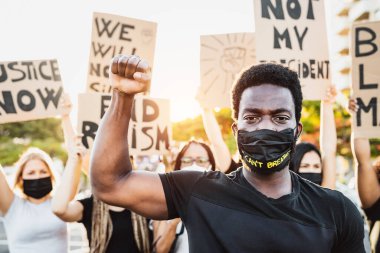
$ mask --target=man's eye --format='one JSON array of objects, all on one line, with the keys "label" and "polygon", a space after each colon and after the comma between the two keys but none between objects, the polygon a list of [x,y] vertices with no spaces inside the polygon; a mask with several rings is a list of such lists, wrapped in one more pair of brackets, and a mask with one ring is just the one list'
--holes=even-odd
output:
[{"label": "man's eye", "polygon": [[244,120],[251,121],[257,121],[258,119],[258,117],[254,116],[246,116],[245,115]]},{"label": "man's eye", "polygon": [[290,117],[284,116],[278,116],[274,118],[276,119],[275,120],[279,122],[284,122],[290,119],[288,118]]}]

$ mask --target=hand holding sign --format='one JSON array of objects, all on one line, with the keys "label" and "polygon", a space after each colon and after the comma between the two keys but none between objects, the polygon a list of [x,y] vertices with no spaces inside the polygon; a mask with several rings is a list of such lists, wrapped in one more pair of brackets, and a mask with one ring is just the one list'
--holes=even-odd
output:
[{"label": "hand holding sign", "polygon": [[336,99],[337,93],[336,87],[332,85],[330,85],[327,89],[326,94],[324,100],[323,98],[324,103],[331,104],[335,103]]},{"label": "hand holding sign", "polygon": [[347,108],[348,111],[351,115],[357,112],[358,110],[358,106],[356,101],[357,100],[351,97],[349,100]]},{"label": "hand holding sign", "polygon": [[110,80],[112,87],[127,94],[132,95],[142,92],[146,91],[148,89],[150,81],[151,80],[149,67],[148,63],[144,60],[135,55],[129,56],[123,55],[119,55],[114,57],[111,61],[110,76]]}]

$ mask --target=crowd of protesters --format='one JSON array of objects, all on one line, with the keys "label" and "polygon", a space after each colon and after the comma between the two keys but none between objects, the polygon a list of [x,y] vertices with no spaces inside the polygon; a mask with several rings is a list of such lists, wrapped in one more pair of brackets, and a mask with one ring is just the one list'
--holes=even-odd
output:
[{"label": "crowd of protesters", "polygon": [[[203,123],[208,139],[203,141],[191,140],[183,145],[178,152],[171,154],[175,159],[166,159],[161,154],[153,167],[162,169],[143,171],[142,158],[129,156],[127,138],[120,138],[127,134],[130,104],[134,94],[144,91],[150,80],[148,68],[135,56],[115,57],[110,68],[111,74],[132,83],[127,86],[124,82],[112,81],[114,101],[105,115],[92,152],[84,148],[70,121],[71,103],[66,96],[62,102],[62,124],[68,156],[63,175],[58,175],[49,155],[37,148],[28,149],[15,165],[15,182],[11,186],[0,168],[0,214],[4,223],[10,252],[15,253],[50,252],[68,252],[67,222],[78,222],[84,224],[91,253],[100,252],[114,253],[119,252],[293,252],[371,252],[371,247],[380,253],[380,241],[370,243],[369,236],[374,223],[380,219],[380,157],[372,160],[369,139],[351,136],[352,152],[355,159],[356,189],[359,199],[349,194],[342,195],[336,179],[337,136],[333,109],[337,92],[333,86],[329,87],[325,100],[321,101],[320,148],[302,141],[302,127],[300,123],[302,96],[297,75],[293,72],[278,65],[268,64],[253,66],[240,76],[232,91],[234,123],[232,129],[236,138],[240,159],[235,161],[226,144],[212,109],[203,104]],[[87,198],[77,199],[78,189],[82,172],[91,176],[92,192]],[[359,109],[354,98],[350,98],[347,109],[351,113]],[[111,113],[122,107],[124,120]],[[273,168],[265,166],[266,161],[277,161]],[[147,156],[147,164],[154,164]]]}]

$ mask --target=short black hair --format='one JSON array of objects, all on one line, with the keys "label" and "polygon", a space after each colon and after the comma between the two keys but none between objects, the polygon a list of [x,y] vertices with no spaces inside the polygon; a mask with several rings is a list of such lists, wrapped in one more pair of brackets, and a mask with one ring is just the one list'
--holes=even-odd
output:
[{"label": "short black hair", "polygon": [[321,154],[317,147],[314,145],[310,143],[306,142],[301,142],[295,146],[295,151],[291,159],[289,169],[297,173],[298,175],[299,171],[299,170],[302,159],[306,153],[313,151],[316,152],[321,160],[322,162]]},{"label": "short black hair", "polygon": [[239,109],[240,102],[242,94],[244,90],[250,87],[257,86],[264,84],[271,84],[286,88],[290,90],[293,100],[295,107],[295,112],[296,122],[298,123],[301,117],[302,103],[302,94],[300,82],[297,73],[293,71],[286,67],[276,64],[268,63],[263,64],[254,65],[242,73],[240,77],[236,82],[232,89],[232,101],[233,117],[236,121],[238,119]]},{"label": "short black hair", "polygon": [[216,164],[215,159],[210,147],[205,143],[200,141],[192,140],[191,140],[183,147],[177,156],[176,159],[174,167],[174,170],[180,170],[182,161],[181,160],[183,157],[186,151],[187,151],[191,144],[197,144],[202,146],[206,151],[207,152],[212,171],[215,171],[216,167]]}]

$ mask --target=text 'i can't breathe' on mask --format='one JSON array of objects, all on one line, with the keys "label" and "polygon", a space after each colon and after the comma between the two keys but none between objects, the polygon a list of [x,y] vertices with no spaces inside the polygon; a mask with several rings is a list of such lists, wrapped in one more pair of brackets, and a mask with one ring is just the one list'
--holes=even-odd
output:
[{"label": "text 'i can't breathe' on mask", "polygon": [[249,131],[239,130],[237,139],[239,152],[241,156],[243,163],[251,170],[261,174],[269,174],[284,169],[289,164],[292,148],[296,140],[294,136],[294,129],[290,128],[280,131],[275,131],[267,129],[258,130],[247,132]]}]

